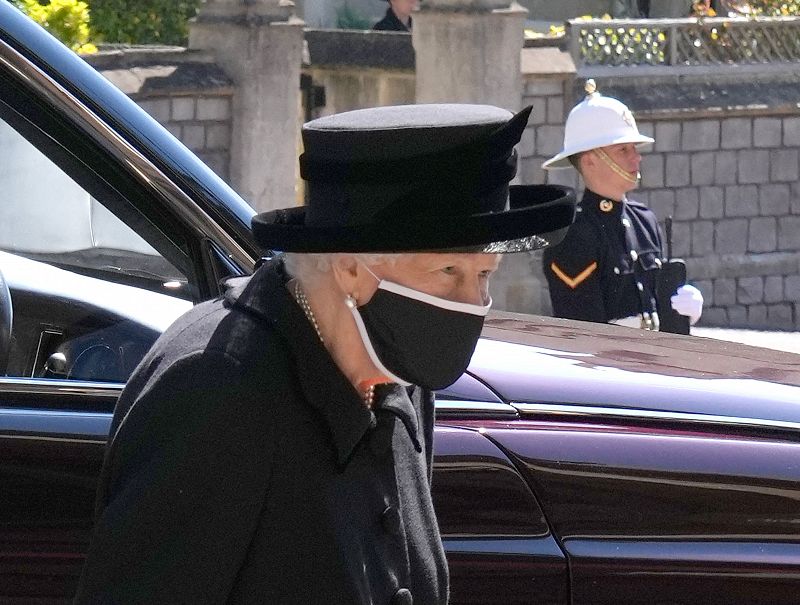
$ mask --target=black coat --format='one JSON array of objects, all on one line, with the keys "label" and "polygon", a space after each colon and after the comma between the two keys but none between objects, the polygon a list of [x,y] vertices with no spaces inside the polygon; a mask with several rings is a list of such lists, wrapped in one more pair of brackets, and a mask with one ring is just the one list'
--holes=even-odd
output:
[{"label": "black coat", "polygon": [[117,404],[98,497],[98,518],[76,603],[167,603],[171,604],[264,603],[446,603],[448,575],[429,490],[434,414],[432,394],[419,388],[385,387],[378,395],[374,412],[364,406],[359,395],[335,365],[286,287],[280,264],[268,264],[221,299],[197,306],[174,324],[154,346],[133,375]]},{"label": "black coat", "polygon": [[387,31],[410,32],[413,25],[413,20],[409,17],[409,25],[408,27],[398,18],[391,8],[388,8],[384,17],[373,26],[373,30],[380,31]]},{"label": "black coat", "polygon": [[577,209],[576,220],[561,243],[545,250],[543,258],[544,272],[548,282],[554,316],[565,318],[601,322],[649,313],[657,310],[657,280],[663,261],[662,242],[656,215],[644,205],[632,200],[622,202],[608,200],[587,189]]}]

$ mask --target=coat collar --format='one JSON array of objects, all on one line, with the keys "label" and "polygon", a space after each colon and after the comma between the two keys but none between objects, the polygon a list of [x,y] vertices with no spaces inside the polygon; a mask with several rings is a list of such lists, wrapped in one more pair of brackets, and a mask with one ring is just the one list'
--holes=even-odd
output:
[{"label": "coat collar", "polygon": [[586,211],[590,212],[604,218],[618,218],[627,202],[603,197],[593,191],[586,189],[580,203],[582,208]]},{"label": "coat collar", "polygon": [[[342,467],[346,465],[364,434],[376,424],[375,414],[363,404],[360,395],[339,369],[319,339],[313,327],[286,287],[287,277],[281,260],[272,260],[263,265],[252,277],[229,280],[230,289],[225,294],[226,304],[254,315],[270,323],[289,348],[298,374],[298,381],[307,402],[320,413],[328,426],[336,452],[338,464]],[[417,417],[404,389],[398,385],[381,389],[377,404],[400,417],[414,444],[419,450]]]},{"label": "coat collar", "polygon": [[411,32],[413,25],[413,19],[409,16],[409,25],[407,26],[397,17],[391,7],[389,7],[382,21],[383,26],[394,31]]},{"label": "coat collar", "polygon": [[[395,383],[390,385],[380,385],[376,387],[375,398],[375,411],[382,411],[391,413],[401,420],[416,450],[421,453],[422,449],[419,439],[419,426],[417,414],[410,398],[411,394],[407,388]],[[412,390],[417,387],[408,387]]]}]

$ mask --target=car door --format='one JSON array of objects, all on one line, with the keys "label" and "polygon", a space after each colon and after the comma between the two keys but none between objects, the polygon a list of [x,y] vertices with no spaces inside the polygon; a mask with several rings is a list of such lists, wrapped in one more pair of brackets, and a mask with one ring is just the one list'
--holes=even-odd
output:
[{"label": "car door", "polygon": [[221,279],[250,272],[254,261],[192,198],[89,108],[15,48],[0,39],[0,273],[8,289],[0,288],[0,316],[9,325],[0,344],[0,521],[0,602],[65,602],[73,595],[91,531],[95,490],[114,403],[128,376],[154,340],[175,318],[196,303],[219,293]]},{"label": "car door", "polygon": [[525,470],[483,432],[483,424],[516,422],[520,414],[516,409],[501,400],[479,380],[466,373],[453,385],[437,394],[437,425],[434,446],[432,494],[450,570],[450,600],[452,604],[518,604],[565,605],[570,602],[567,560],[546,519],[538,500],[529,486]]},{"label": "car door", "polygon": [[502,445],[509,457],[521,464],[569,561],[572,604],[722,604],[739,603],[774,605],[796,603],[800,583],[800,466],[800,449],[795,428],[759,427],[736,421],[710,421],[699,413],[693,418],[657,417],[643,410],[619,410],[563,405],[558,407],[521,404],[523,419],[512,425],[484,427],[485,434]]},{"label": "car door", "polygon": [[489,319],[470,368],[520,414],[517,418],[461,420],[461,428],[476,427],[502,451],[526,479],[569,563],[571,604],[796,604],[800,583],[800,355],[717,341],[555,319],[505,316]]}]

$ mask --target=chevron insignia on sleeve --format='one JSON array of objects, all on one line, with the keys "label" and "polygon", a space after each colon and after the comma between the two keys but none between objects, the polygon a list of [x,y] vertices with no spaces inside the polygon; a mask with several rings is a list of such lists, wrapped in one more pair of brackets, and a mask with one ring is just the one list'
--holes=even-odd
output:
[{"label": "chevron insignia on sleeve", "polygon": [[551,263],[550,268],[556,276],[570,288],[574,289],[590,276],[597,269],[597,262],[595,261],[590,264],[575,277],[571,277],[565,273],[562,269],[557,266],[555,262]]}]

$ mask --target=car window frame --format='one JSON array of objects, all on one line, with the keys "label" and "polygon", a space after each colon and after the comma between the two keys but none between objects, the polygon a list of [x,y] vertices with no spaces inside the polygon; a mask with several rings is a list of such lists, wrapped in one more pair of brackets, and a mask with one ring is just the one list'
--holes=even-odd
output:
[{"label": "car window frame", "polygon": [[[78,146],[80,150],[69,150],[77,161],[115,189],[132,204],[142,217],[165,233],[162,221],[167,221],[177,234],[184,234],[186,242],[193,247],[188,254],[194,264],[200,287],[199,296],[195,303],[219,294],[221,290],[213,273],[209,271],[211,258],[207,258],[208,241],[223,251],[230,264],[242,275],[251,273],[257,260],[252,253],[247,251],[184,191],[102,119],[41,69],[4,41],[0,39],[0,81],[6,81],[27,96],[47,103],[45,116],[31,116],[22,108],[6,103],[38,127],[38,121],[48,118],[64,132],[44,131],[64,148],[64,133],[74,133],[70,142]],[[99,156],[104,165],[101,172],[83,160],[92,153]],[[7,100],[11,92],[5,85],[0,91],[0,100]],[[13,81],[9,76],[10,72],[15,76]]]},{"label": "car window frame", "polygon": [[[176,250],[183,254],[196,279],[198,288],[192,302],[196,304],[221,294],[225,277],[251,274],[257,260],[183,190],[109,125],[41,69],[4,41],[0,39],[0,101],[37,129],[62,151],[61,156],[109,187],[139,215],[142,221],[147,221],[175,246],[172,261]],[[111,395],[121,389],[125,383],[81,383],[63,378],[29,379],[14,377],[0,377],[0,408],[50,410],[66,409],[61,401],[71,400],[70,408],[110,412],[116,397]],[[98,398],[90,393],[103,393]],[[98,160],[90,166],[90,158]],[[145,238],[152,246],[152,238]]]}]

